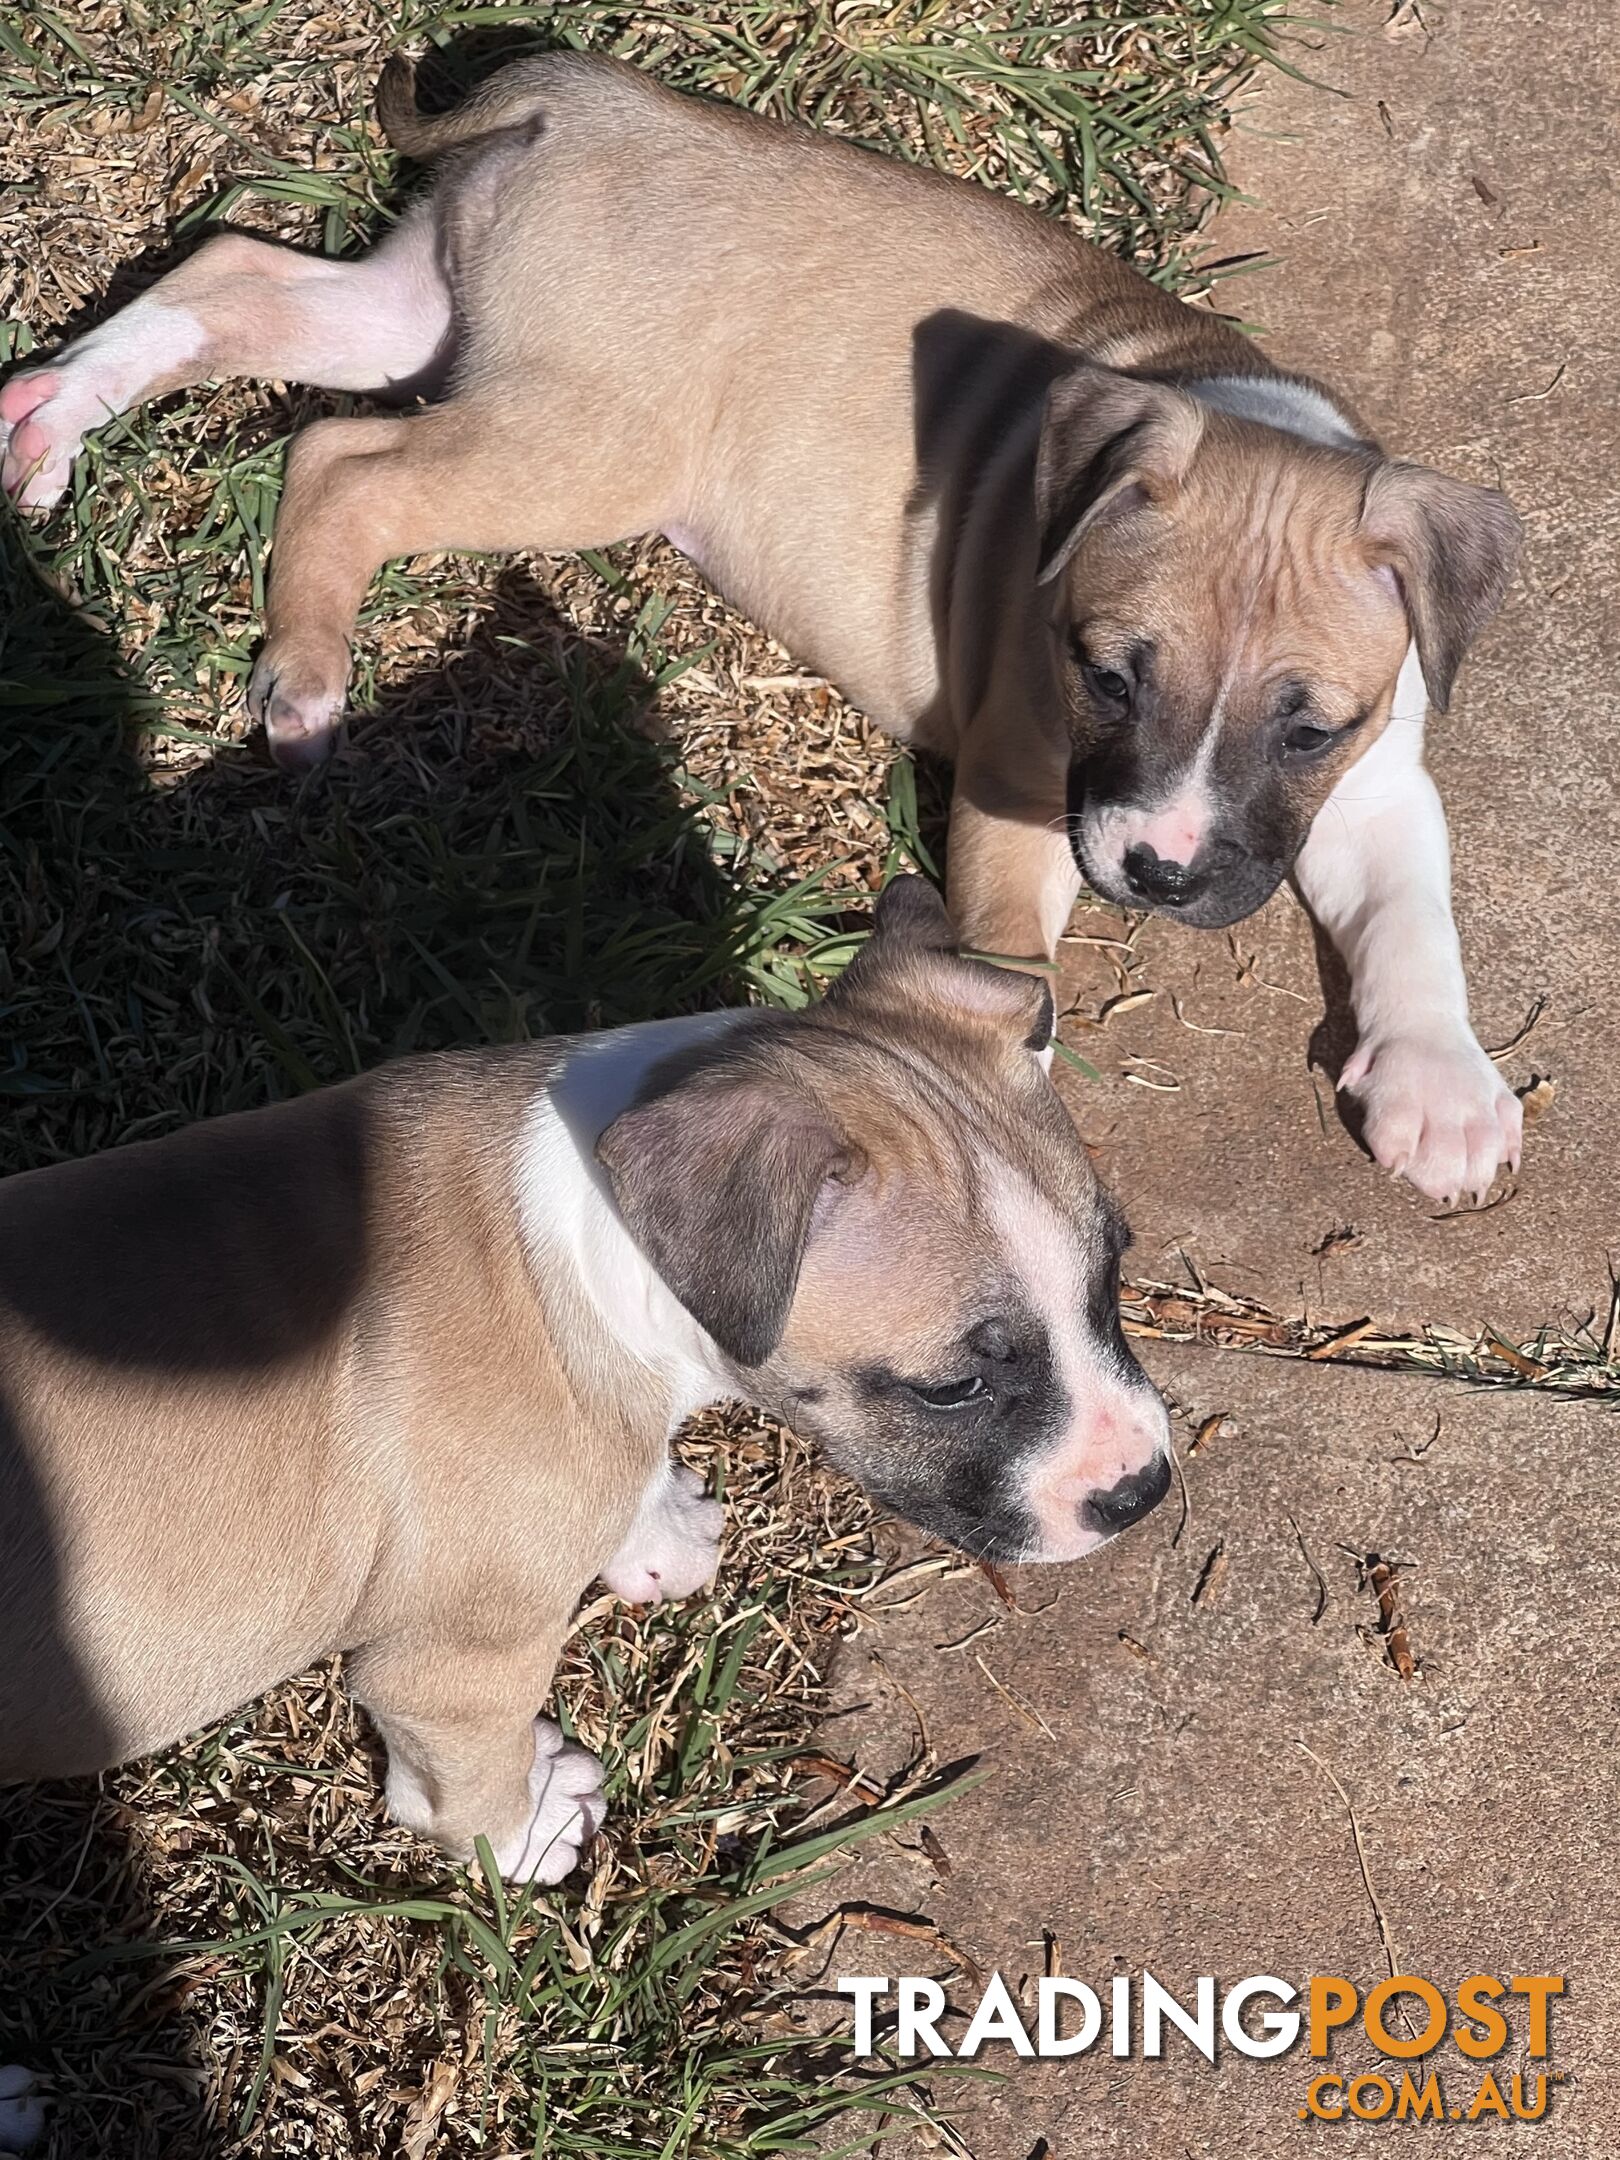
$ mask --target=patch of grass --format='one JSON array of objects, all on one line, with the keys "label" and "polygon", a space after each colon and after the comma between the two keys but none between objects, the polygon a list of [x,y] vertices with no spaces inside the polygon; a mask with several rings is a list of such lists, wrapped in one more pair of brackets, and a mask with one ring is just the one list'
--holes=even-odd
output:
[{"label": "patch of grass", "polygon": [[[849,958],[871,886],[903,859],[930,864],[940,789],[656,544],[570,562],[407,561],[377,581],[361,631],[355,739],[331,774],[298,788],[265,768],[241,717],[286,437],[333,401],[283,386],[222,384],[128,416],[91,443],[66,506],[39,528],[0,528],[0,1169],[27,1168],[296,1091],[414,1049],[593,1026],[747,997],[795,1005]],[[442,1866],[383,1820],[373,1749],[329,1673],[307,1676],[182,1748],[99,1783],[0,1796],[0,2052],[54,2069],[61,2102],[52,2150],[175,2160],[191,2155],[764,2154],[871,2132],[864,2110],[917,2112],[916,2091],[846,2080],[773,1962],[781,1887],[830,1855],[804,1846],[849,1812],[795,1774],[821,1700],[821,1667],[877,1572],[866,1505],[776,1429],[737,1415],[706,1420],[683,1444],[727,1494],[728,1559],[714,1597],[651,1615],[599,1601],[582,1612],[558,1682],[563,1713],[608,1760],[614,1811],[587,1889],[522,1899]],[[681,86],[799,117],[1019,193],[1176,282],[1217,177],[1222,105],[1277,20],[1277,0],[1100,1],[1075,14],[962,0],[740,0],[728,7],[380,5],[380,0],[59,0],[0,16],[0,361],[28,352],[129,294],[216,218],[338,252],[360,246],[393,211],[394,169],[368,117],[380,60],[405,36],[433,45],[441,87],[506,50],[560,38],[617,52]]]},{"label": "patch of grass", "polygon": [[[241,754],[174,766],[159,786],[128,756],[124,724],[174,725],[88,609],[68,610],[11,546],[9,567],[25,596],[0,637],[1,697],[45,700],[38,727],[16,724],[0,735],[0,781],[9,809],[0,849],[0,900],[9,930],[0,964],[1,1090],[15,1106],[0,1153],[16,1169],[313,1086],[415,1050],[612,1025],[748,995],[793,1007],[846,959],[854,940],[826,876],[753,878],[746,841],[721,829],[673,741],[646,732],[647,711],[676,670],[655,637],[656,600],[642,599],[616,648],[570,633],[524,570],[502,572],[474,633],[447,664],[393,687],[336,772],[299,790]],[[172,618],[154,640],[167,655],[183,629]]]},{"label": "patch of grass", "polygon": [[[1194,226],[1203,204],[1189,190],[1220,191],[1217,139],[1231,88],[1272,47],[1280,0],[1184,0],[1165,6],[1101,0],[1068,12],[1021,0],[1000,8],[959,0],[744,0],[728,8],[624,6],[621,0],[509,0],[509,4],[448,6],[429,0],[390,10],[371,0],[347,0],[338,37],[322,0],[279,0],[224,9],[170,4],[115,9],[93,1],[76,7],[35,7],[0,35],[0,85],[18,119],[37,128],[65,120],[99,140],[146,135],[176,111],[192,121],[185,183],[225,177],[216,192],[184,206],[185,224],[231,212],[249,198],[322,212],[328,247],[368,225],[384,204],[392,167],[368,125],[370,89],[379,57],[403,41],[476,48],[479,67],[540,41],[610,51],[685,89],[849,134],[982,180],[1086,222],[1154,268]],[[289,106],[315,150],[314,169],[286,141]]]}]

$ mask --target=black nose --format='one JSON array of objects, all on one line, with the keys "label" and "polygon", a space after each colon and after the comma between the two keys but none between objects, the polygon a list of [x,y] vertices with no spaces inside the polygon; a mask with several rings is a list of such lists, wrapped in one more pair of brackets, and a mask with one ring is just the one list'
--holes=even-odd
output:
[{"label": "black nose", "polygon": [[1082,1519],[1088,1526],[1109,1536],[1127,1528],[1153,1509],[1165,1495],[1170,1482],[1170,1465],[1166,1456],[1157,1454],[1144,1470],[1126,1476],[1110,1489],[1092,1495],[1082,1504]]},{"label": "black nose", "polygon": [[1192,866],[1161,857],[1151,846],[1139,842],[1127,850],[1123,859],[1123,876],[1133,892],[1154,906],[1177,908],[1190,903],[1203,889],[1207,880],[1204,874],[1195,872]]}]

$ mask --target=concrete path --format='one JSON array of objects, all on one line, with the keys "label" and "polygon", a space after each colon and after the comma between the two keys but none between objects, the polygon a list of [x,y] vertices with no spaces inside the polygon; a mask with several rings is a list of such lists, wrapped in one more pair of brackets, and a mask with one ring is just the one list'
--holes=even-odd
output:
[{"label": "concrete path", "polygon": [[[1528,527],[1523,567],[1507,608],[1466,665],[1451,712],[1432,723],[1430,758],[1452,821],[1458,913],[1481,1038],[1496,1049],[1546,1000],[1540,1024],[1504,1067],[1515,1085],[1550,1074],[1558,1093],[1529,1136],[1518,1190],[1488,1213],[1449,1216],[1389,1181],[1359,1152],[1335,1115],[1331,1086],[1351,1040],[1330,1027],[1307,920],[1287,893],[1229,939],[1154,920],[1141,932],[1129,987],[1160,993],[1093,1030],[1071,1022],[1069,1036],[1103,1071],[1102,1087],[1076,1084],[1072,1100],[1130,1206],[1143,1270],[1173,1269],[1183,1248],[1215,1279],[1283,1311],[1527,1328],[1565,1308],[1581,1313],[1607,1300],[1607,1250],[1620,1239],[1620,877],[1620,307],[1620,204],[1614,168],[1620,107],[1620,35],[1613,0],[1407,0],[1387,27],[1390,0],[1354,0],[1325,12],[1347,35],[1314,34],[1301,64],[1350,94],[1336,97],[1273,74],[1261,81],[1231,147],[1235,176],[1255,201],[1224,214],[1212,235],[1219,257],[1263,251],[1275,265],[1222,283],[1219,304],[1265,326],[1269,350],[1338,388],[1391,449],[1506,489]],[[1122,988],[1106,947],[1074,946],[1080,1012],[1095,1013]],[[1100,909],[1076,920],[1082,934],[1119,937],[1121,918]]]},{"label": "concrete path", "polygon": [[[1616,1426],[1612,1411],[1230,1353],[1182,1349],[1154,1360],[1154,1374],[1188,1413],[1181,1439],[1218,1411],[1226,1423],[1186,1464],[1188,1514],[1174,1493],[1148,1523],[1082,1568],[1017,1571],[1013,1614],[981,1574],[966,1568],[858,1637],[841,1674],[848,1714],[829,1728],[865,1771],[887,1777],[926,1739],[942,1764],[980,1755],[987,1782],[934,1817],[932,1849],[902,1836],[840,1878],[839,1896],[936,1923],[944,1945],[866,1931],[844,1938],[843,1970],[941,1976],[954,2002],[972,2008],[980,1987],[949,1955],[1001,1973],[1034,2027],[1036,1980],[1052,1969],[1106,1990],[1113,1974],[1152,1972],[1181,1997],[1195,1978],[1346,1976],[1365,1993],[1397,1963],[1448,1990],[1472,1973],[1563,1976],[1568,1994],[1552,2011],[1550,2066],[1561,2073],[1544,2127],[1469,2123],[1459,2155],[1541,2149],[1561,2160],[1613,2160],[1620,2076],[1620,1878],[1611,1861],[1620,1561],[1608,1529]],[[1313,2075],[1387,2068],[1359,2035],[1314,2065],[1302,2044],[1275,2062],[1224,2053],[1212,2069],[1171,2033],[1163,2061],[1111,2060],[1104,2044],[1078,2060],[1020,2061],[994,2043],[979,2060],[1007,2073],[999,2087],[932,2088],[952,2101],[973,2160],[1063,2160],[1260,2160],[1307,2149],[1323,2128],[1297,2118]],[[1378,1632],[1378,1602],[1350,1554],[1395,1557],[1414,1677],[1401,1679]],[[1523,2019],[1499,2061],[1474,2065],[1446,2043],[1422,2068],[1438,2070],[1447,2105],[1467,2105],[1485,2067],[1504,2079],[1527,2068]],[[1346,2123],[1334,2136],[1374,2148],[1409,2129]],[[1443,2124],[1420,2141],[1450,2151]]]},{"label": "concrete path", "polygon": [[[841,1895],[939,1926],[942,1941],[866,1930],[844,1938],[843,1970],[941,1974],[961,2005],[996,1968],[1033,2012],[1035,1979],[1053,1969],[1094,1984],[1148,1967],[1179,1992],[1195,1977],[1344,1975],[1366,1990],[1396,1963],[1449,1988],[1471,1973],[1563,1975],[1569,1993],[1552,2018],[1552,2117],[1540,2127],[1469,2123],[1459,2153],[1534,2151],[1613,2160],[1620,2089],[1620,1880],[1612,1863],[1620,1576],[1611,1524],[1616,1415],[1606,1406],[1209,1350],[1159,1350],[1153,1369],[1185,1411],[1181,1447],[1217,1411],[1227,1419],[1186,1463],[1186,1493],[1093,1563],[1015,1577],[1016,1613],[965,1566],[869,1627],[849,1649],[829,1741],[881,1777],[926,1743],[941,1764],[979,1753],[989,1780],[934,1821],[934,1846],[901,1837],[847,1871]],[[1286,1312],[1518,1328],[1606,1307],[1620,1168],[1619,880],[1620,566],[1620,210],[1613,175],[1620,55],[1612,0],[1456,0],[1444,10],[1346,0],[1304,63],[1347,97],[1268,75],[1247,107],[1233,163],[1256,202],[1222,217],[1215,252],[1268,251],[1276,266],[1222,288],[1222,302],[1264,322],[1278,354],[1340,386],[1393,448],[1507,487],[1529,527],[1525,574],[1433,736],[1433,760],[1454,824],[1459,912],[1484,1040],[1504,1043],[1544,999],[1541,1021],[1506,1069],[1557,1080],[1513,1195],[1489,1212],[1441,1219],[1358,1155],[1306,1053],[1325,1011],[1310,934],[1286,895],[1228,941],[1150,923],[1126,988],[1159,994],[1072,1038],[1104,1073],[1072,1097],[1139,1229],[1136,1273],[1181,1275],[1182,1250],[1214,1280]],[[1325,2134],[1298,2116],[1314,2066],[1301,2048],[1280,2060],[1204,2063],[1172,2035],[1166,2060],[1021,2062],[993,2044],[1006,2083],[957,2094],[962,2140],[977,2160],[1270,2160]],[[1395,1556],[1414,1672],[1400,1676],[1355,1555]],[[1104,944],[1075,946],[1074,991],[1093,1013],[1122,989]],[[1435,2058],[1451,2105],[1468,2101],[1480,2071],[1448,2044]],[[1383,2150],[1398,2128],[1345,2123],[1330,2141]],[[1523,2020],[1495,2072],[1526,2071]],[[1076,927],[1117,939],[1121,919],[1099,910]],[[1332,2068],[1378,2067],[1360,2040]]]}]

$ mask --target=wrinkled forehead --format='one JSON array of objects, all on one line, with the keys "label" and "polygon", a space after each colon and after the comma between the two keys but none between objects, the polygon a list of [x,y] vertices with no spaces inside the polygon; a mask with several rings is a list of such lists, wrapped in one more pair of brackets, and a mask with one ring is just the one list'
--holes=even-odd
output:
[{"label": "wrinkled forehead", "polygon": [[1185,692],[1210,696],[1224,683],[1275,683],[1291,676],[1342,683],[1368,694],[1393,679],[1405,650],[1408,627],[1399,601],[1356,545],[1357,494],[1345,476],[1289,474],[1286,460],[1274,473],[1247,473],[1247,485],[1198,487],[1128,546],[1102,544],[1079,565],[1070,605],[1094,664],[1121,668],[1131,650],[1147,644],[1157,679]]},{"label": "wrinkled forehead", "polygon": [[947,1174],[922,1175],[914,1159],[900,1166],[880,1163],[845,1195],[825,1231],[807,1249],[788,1336],[797,1353],[847,1368],[943,1355],[980,1321],[1063,1307],[1084,1314],[1087,1288],[1124,1239],[1118,1210],[1093,1176],[1076,1139],[1071,1159],[1058,1150],[1003,1150],[970,1128],[963,1128],[939,1156]]}]

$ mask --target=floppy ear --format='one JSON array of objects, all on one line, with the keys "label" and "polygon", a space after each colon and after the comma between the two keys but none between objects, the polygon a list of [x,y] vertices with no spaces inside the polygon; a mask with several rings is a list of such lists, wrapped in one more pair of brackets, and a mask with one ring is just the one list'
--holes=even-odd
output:
[{"label": "floppy ear", "polygon": [[787,1320],[815,1210],[829,1181],[857,1176],[862,1158],[812,1101],[758,1077],[720,1074],[689,1081],[622,1114],[601,1134],[595,1149],[632,1237],[676,1297],[727,1355],[746,1367],[759,1365],[776,1348]]},{"label": "floppy ear", "polygon": [[1359,534],[1373,565],[1392,571],[1399,581],[1431,702],[1443,712],[1448,705],[1454,679],[1471,642],[1500,606],[1522,539],[1519,519],[1499,491],[1452,479],[1419,465],[1390,460],[1374,469],[1365,491]]},{"label": "floppy ear", "polygon": [[1080,363],[1056,378],[1048,391],[1036,467],[1036,511],[1039,540],[1037,583],[1046,583],[1061,571],[1086,533],[1103,520],[1170,498],[1182,482],[1203,433],[1203,413],[1195,400],[1166,385],[1133,378],[1093,364]]},{"label": "floppy ear", "polygon": [[891,880],[878,897],[873,917],[873,940],[891,948],[952,952],[958,949],[958,940],[943,898],[935,886],[921,876],[906,873]]},{"label": "floppy ear", "polygon": [[828,1003],[838,1007],[853,995],[870,992],[887,976],[890,963],[930,954],[955,956],[959,942],[942,896],[928,879],[908,873],[891,880],[877,898],[870,938],[828,993]]},{"label": "floppy ear", "polygon": [[[942,897],[931,883],[919,876],[907,875],[893,879],[878,898],[871,939],[827,995],[834,1005],[855,994],[883,996],[886,985],[901,984],[908,1009],[915,1013],[928,1000],[947,1015],[979,1017],[1014,1031],[1029,1048],[1048,1048],[1055,1029],[1055,1003],[1045,978],[961,954],[959,940]],[[903,963],[896,975],[887,970],[892,960]],[[906,967],[903,962],[920,959],[923,965]]]}]

